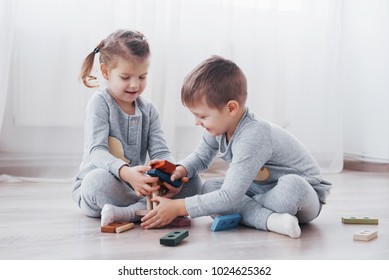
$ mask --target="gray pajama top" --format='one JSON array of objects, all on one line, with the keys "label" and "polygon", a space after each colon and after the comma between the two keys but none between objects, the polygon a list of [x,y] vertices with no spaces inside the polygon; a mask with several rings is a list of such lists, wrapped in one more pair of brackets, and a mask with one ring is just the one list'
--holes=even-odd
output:
[{"label": "gray pajama top", "polygon": [[196,150],[180,163],[187,169],[189,178],[207,169],[217,154],[229,165],[222,187],[217,191],[185,198],[186,208],[191,218],[225,212],[233,212],[237,209],[248,189],[253,182],[259,187],[275,186],[282,175],[293,174],[303,177],[315,190],[321,203],[325,203],[326,198],[332,188],[330,183],[322,179],[319,165],[305,146],[289,132],[282,128],[258,117],[247,108],[228,144],[225,135],[215,137],[205,132]]},{"label": "gray pajama top", "polygon": [[[141,165],[145,164],[146,158],[148,153],[150,159],[163,159],[175,162],[168,148],[161,126],[160,118],[156,109],[152,103],[139,96],[135,102],[135,115],[127,115],[118,105],[107,89],[96,91],[87,105],[86,112],[83,159],[76,177],[76,181],[81,180],[91,171],[97,168],[102,168],[108,170],[119,179],[119,169],[126,164],[133,166]],[[109,146],[108,141],[109,137],[114,138],[119,141],[123,149],[124,157],[128,162],[113,156],[109,151]],[[80,187],[80,183],[75,183],[74,188]]]}]

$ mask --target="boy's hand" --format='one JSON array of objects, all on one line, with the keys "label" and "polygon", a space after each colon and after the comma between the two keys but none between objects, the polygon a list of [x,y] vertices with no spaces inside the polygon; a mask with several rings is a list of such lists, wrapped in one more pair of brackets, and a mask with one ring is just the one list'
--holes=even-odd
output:
[{"label": "boy's hand", "polygon": [[[175,170],[171,175],[170,180],[173,181],[180,179],[181,183],[182,183],[180,187],[175,187],[163,181],[163,185],[167,188],[167,192],[162,196],[168,198],[172,198],[178,194],[181,190],[182,189],[182,185],[190,180],[186,177],[185,177],[187,173],[186,169],[182,166],[177,166]],[[146,165],[151,166],[163,161],[165,160],[163,160],[153,159],[155,160],[150,160]]]},{"label": "boy's hand", "polygon": [[157,196],[152,199],[153,202],[157,202],[158,206],[141,219],[141,226],[147,229],[158,228],[162,227],[168,224],[174,220],[178,216],[186,216],[187,214],[185,207],[185,204],[183,199],[172,200],[164,197],[159,197]]},{"label": "boy's hand", "polygon": [[188,173],[186,169],[182,166],[180,165],[176,167],[175,171],[171,174],[171,178],[169,178],[173,181],[178,180],[176,179],[181,179],[182,184],[183,183],[186,183],[189,179],[186,177]]},{"label": "boy's hand", "polygon": [[[186,169],[181,166],[177,166],[177,167],[175,171],[172,174],[170,178],[171,181],[175,181],[176,179],[180,179],[181,183],[181,186],[177,188],[177,187],[172,186],[169,184],[165,182],[163,183],[166,188],[168,191],[163,197],[169,198],[173,198],[175,196],[181,191],[183,184],[189,181],[189,178],[185,177],[184,177],[186,173],[187,175]],[[179,167],[179,170],[176,170],[178,169]],[[181,175],[184,174],[184,176]]]},{"label": "boy's hand", "polygon": [[161,187],[157,185],[158,178],[149,176],[144,173],[152,168],[149,166],[137,166],[133,167],[123,166],[119,171],[119,175],[121,179],[129,183],[133,187],[135,191],[138,196],[142,195],[146,196],[151,194],[156,191]]},{"label": "boy's hand", "polygon": [[182,189],[182,185],[179,187],[178,188],[171,185],[166,182],[163,182],[163,183],[164,186],[167,190],[164,195],[161,196],[167,198],[172,198],[178,194],[181,190]]}]

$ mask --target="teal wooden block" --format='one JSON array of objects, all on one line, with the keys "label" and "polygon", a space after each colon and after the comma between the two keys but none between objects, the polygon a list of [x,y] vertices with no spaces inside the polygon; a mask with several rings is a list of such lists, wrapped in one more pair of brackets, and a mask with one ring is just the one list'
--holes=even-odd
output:
[{"label": "teal wooden block", "polygon": [[237,227],[241,218],[242,217],[238,214],[228,214],[230,215],[217,216],[211,226],[211,230],[214,231],[219,231],[231,229]]},{"label": "teal wooden block", "polygon": [[171,246],[175,246],[178,244],[185,238],[189,236],[188,230],[174,230],[176,231],[172,231],[160,238],[160,244],[162,245]]},{"label": "teal wooden block", "polygon": [[180,180],[171,181],[170,179],[170,175],[167,174],[157,169],[152,169],[146,172],[146,173],[151,176],[154,177],[159,177],[160,180],[164,182],[166,182],[176,188],[180,187],[182,183],[181,182]]},{"label": "teal wooden block", "polygon": [[347,224],[373,224],[377,225],[378,223],[378,218],[364,217],[356,217],[350,216],[352,217],[342,217],[342,223]]}]

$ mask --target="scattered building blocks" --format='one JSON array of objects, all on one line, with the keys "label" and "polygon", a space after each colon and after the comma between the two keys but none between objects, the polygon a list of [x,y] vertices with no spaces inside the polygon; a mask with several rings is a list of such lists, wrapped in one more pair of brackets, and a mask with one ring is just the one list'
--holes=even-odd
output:
[{"label": "scattered building blocks", "polygon": [[347,224],[372,224],[377,225],[378,223],[378,218],[364,217],[356,217],[353,216],[349,217],[342,217],[342,223]]},{"label": "scattered building blocks", "polygon": [[160,244],[162,245],[171,246],[175,246],[178,244],[185,238],[189,235],[187,230],[174,230],[176,231],[172,231],[160,238]]},{"label": "scattered building blocks", "polygon": [[356,232],[353,236],[353,240],[360,241],[369,241],[377,237],[378,232],[373,230],[363,230]]},{"label": "scattered building blocks", "polygon": [[159,177],[160,180],[166,182],[171,185],[177,188],[181,186],[181,184],[180,180],[171,181],[170,179],[170,175],[167,174],[158,169],[152,169],[148,171],[147,170],[147,174],[153,177]]},{"label": "scattered building blocks", "polygon": [[108,233],[120,233],[131,229],[134,228],[134,223],[124,222],[115,222],[102,227],[101,228],[101,232]]},{"label": "scattered building blocks", "polygon": [[121,226],[117,227],[115,230],[116,233],[120,233],[126,231],[127,231],[134,228],[135,224],[133,223],[128,223],[128,224]]},{"label": "scattered building blocks", "polygon": [[237,227],[241,218],[242,217],[238,214],[228,214],[230,215],[217,216],[211,226],[211,230],[214,231],[219,231],[231,229]]},{"label": "scattered building blocks", "polygon": [[152,169],[145,173],[151,176],[159,178],[158,184],[161,186],[160,190],[155,192],[151,195],[146,196],[147,202],[147,210],[138,210],[134,213],[138,216],[144,216],[146,215],[157,206],[157,202],[152,202],[151,199],[157,196],[163,195],[167,189],[161,182],[166,182],[173,186],[179,188],[181,184],[180,180],[175,180],[174,182],[170,180],[170,175],[176,168],[176,166],[167,160],[164,160],[151,165]]}]

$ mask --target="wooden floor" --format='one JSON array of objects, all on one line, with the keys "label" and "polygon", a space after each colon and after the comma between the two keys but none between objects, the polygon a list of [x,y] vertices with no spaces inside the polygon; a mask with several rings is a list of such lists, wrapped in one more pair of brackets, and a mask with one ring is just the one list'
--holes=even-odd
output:
[{"label": "wooden floor", "polygon": [[[209,217],[193,219],[189,232],[189,237],[176,247],[166,247],[159,244],[159,238],[173,229],[143,230],[137,225],[133,230],[119,234],[100,233],[100,219],[89,218],[81,214],[71,199],[71,184],[49,183],[0,183],[0,260],[14,260],[51,259],[55,260],[144,259],[195,259],[202,260],[209,259],[238,260],[251,259],[286,260],[294,259],[301,260],[357,260],[361,259],[378,260],[389,260],[389,173],[381,173],[345,171],[339,174],[327,174],[323,176],[334,184],[333,190],[320,216],[311,223],[302,227],[301,239],[295,239],[269,232],[261,231],[241,226],[233,230],[218,232],[209,231],[213,220]],[[347,225],[341,223],[341,216],[367,216],[379,218],[379,225]],[[363,229],[378,230],[378,238],[368,242],[353,241],[353,233]],[[217,172],[205,176],[218,176]]]}]

